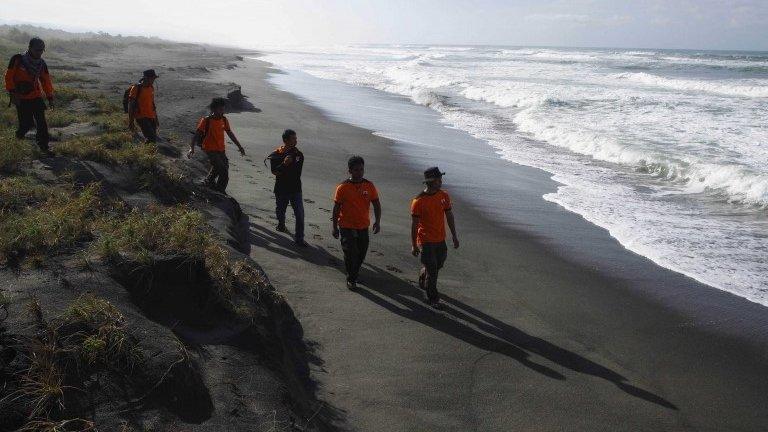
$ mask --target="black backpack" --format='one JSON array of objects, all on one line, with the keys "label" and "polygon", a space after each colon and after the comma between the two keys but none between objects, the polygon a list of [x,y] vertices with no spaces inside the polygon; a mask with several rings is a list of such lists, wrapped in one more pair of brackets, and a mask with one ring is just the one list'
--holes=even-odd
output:
[{"label": "black backpack", "polygon": [[130,109],[130,93],[133,88],[137,86],[137,91],[135,101],[136,99],[136,103],[134,106],[134,112],[138,110],[138,100],[142,87],[141,83],[136,83],[138,84],[133,84],[126,89],[123,96],[123,109],[124,113],[129,113]]}]

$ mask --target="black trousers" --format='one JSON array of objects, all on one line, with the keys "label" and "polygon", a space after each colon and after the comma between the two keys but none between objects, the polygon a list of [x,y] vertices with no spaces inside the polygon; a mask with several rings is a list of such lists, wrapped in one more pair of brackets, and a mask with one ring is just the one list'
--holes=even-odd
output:
[{"label": "black trousers", "polygon": [[46,105],[42,98],[35,98],[37,99],[21,100],[17,103],[18,128],[15,135],[19,139],[23,139],[28,132],[34,127],[36,127],[36,141],[41,150],[45,151],[49,150],[49,134],[48,127],[45,115]]},{"label": "black trousers", "polygon": [[360,269],[364,261],[369,244],[369,234],[367,229],[355,230],[357,229],[340,228],[340,237],[342,249],[344,254],[344,258],[348,282],[356,282],[359,274]]},{"label": "black trousers", "polygon": [[420,287],[425,290],[429,301],[439,301],[439,294],[437,290],[437,282],[439,270],[442,268],[447,257],[447,246],[444,241],[437,243],[425,243],[421,245],[421,262],[423,266],[420,273],[419,280]]},{"label": "black trousers", "polygon": [[157,142],[157,128],[156,124],[155,119],[149,118],[140,118],[135,120],[138,124],[147,143],[153,143]]},{"label": "black trousers", "polygon": [[229,167],[228,160],[224,151],[206,151],[211,165],[207,176],[205,182],[219,192],[224,193],[228,183],[229,178],[228,171]]}]

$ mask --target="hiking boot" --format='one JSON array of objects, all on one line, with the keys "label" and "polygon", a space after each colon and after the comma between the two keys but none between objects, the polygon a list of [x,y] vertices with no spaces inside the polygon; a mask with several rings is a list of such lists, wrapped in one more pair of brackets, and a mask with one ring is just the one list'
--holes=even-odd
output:
[{"label": "hiking boot", "polygon": [[357,287],[356,283],[351,281],[347,281],[346,284],[348,290],[352,291],[356,291],[358,287]]},{"label": "hiking boot", "polygon": [[283,232],[283,233],[287,232],[287,228],[286,228],[285,224],[278,224],[276,228],[277,231],[279,232]]}]

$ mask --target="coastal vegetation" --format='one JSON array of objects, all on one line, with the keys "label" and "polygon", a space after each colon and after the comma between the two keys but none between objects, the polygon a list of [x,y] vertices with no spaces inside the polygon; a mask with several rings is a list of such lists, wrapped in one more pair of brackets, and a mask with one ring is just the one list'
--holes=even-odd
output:
[{"label": "coastal vegetation", "polygon": [[[119,280],[133,296],[137,287],[151,288],[152,277],[138,278],[143,285],[134,282],[133,277],[161,272],[168,280],[180,281],[205,292],[206,303],[215,305],[217,313],[248,323],[265,314],[258,307],[282,301],[262,272],[247,260],[235,257],[185,193],[193,187],[186,175],[175,168],[153,143],[145,143],[126,130],[125,117],[115,95],[106,94],[90,77],[70,71],[56,75],[56,107],[46,113],[52,133],[54,158],[39,160],[40,154],[29,141],[15,139],[15,108],[0,103],[0,269],[9,272],[44,270],[77,259],[85,269]],[[139,331],[115,304],[100,295],[96,285],[78,288],[83,292],[63,308],[33,297],[25,300],[0,288],[0,373],[4,384],[0,388],[0,430],[45,431],[90,431],[98,426],[88,416],[93,403],[104,403],[118,397],[127,404],[146,401],[157,393],[169,392],[167,381],[178,380],[172,391],[194,395],[200,386],[184,344],[179,341],[162,367],[151,365]],[[52,40],[49,45],[53,65],[63,56],[85,50],[109,48],[122,42]],[[32,333],[13,333],[5,326],[10,308],[26,302],[25,315],[32,325]],[[0,57],[21,51],[29,34],[13,32],[0,37]],[[88,393],[96,380],[102,402],[90,401]],[[126,201],[125,193],[149,196],[139,203]],[[183,272],[191,268],[200,269],[194,280]],[[185,263],[185,267],[161,267],[169,261]]]}]

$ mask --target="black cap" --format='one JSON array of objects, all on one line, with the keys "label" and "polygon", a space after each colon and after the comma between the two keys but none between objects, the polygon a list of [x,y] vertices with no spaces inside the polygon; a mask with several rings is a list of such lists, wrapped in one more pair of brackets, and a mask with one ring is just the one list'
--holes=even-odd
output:
[{"label": "black cap", "polygon": [[146,78],[157,78],[159,77],[156,73],[154,69],[148,69],[143,72],[143,77]]},{"label": "black cap", "polygon": [[424,180],[427,181],[432,181],[442,177],[445,173],[440,171],[438,167],[431,167],[424,171]]}]

